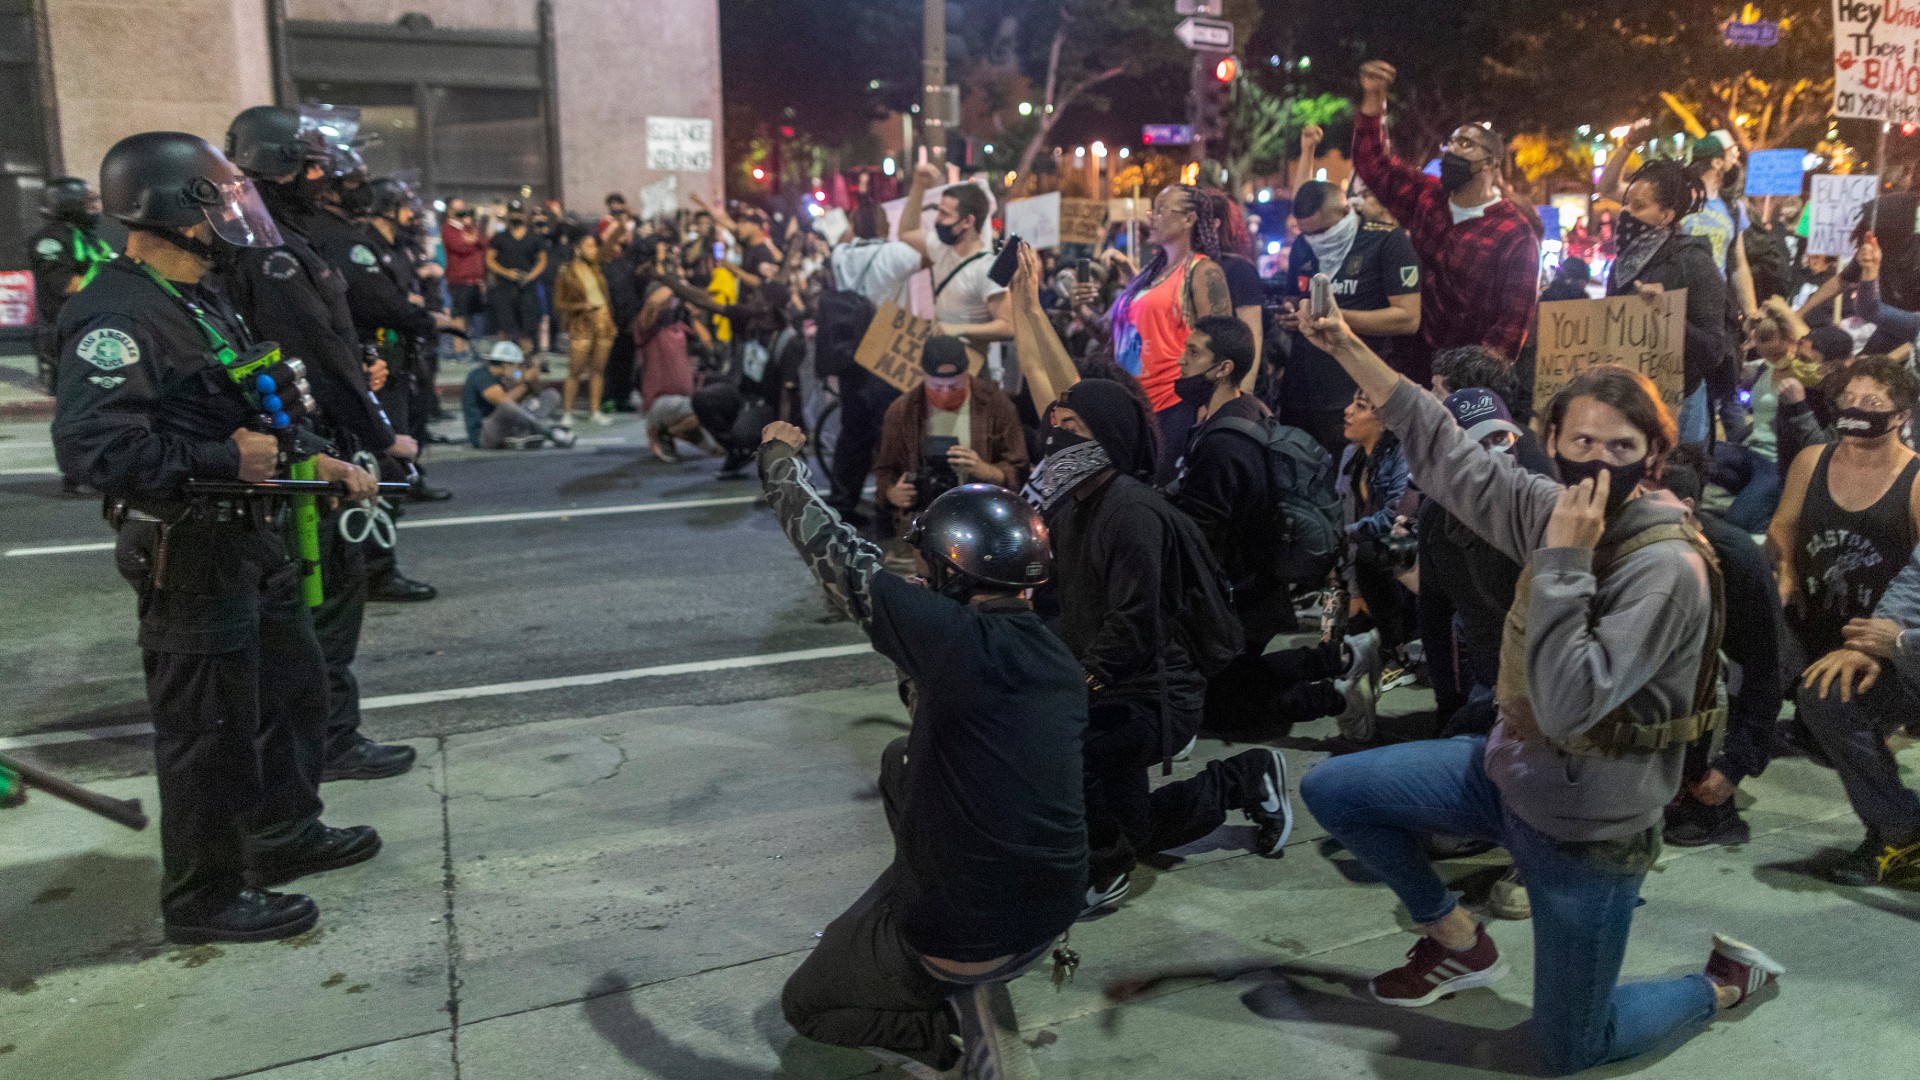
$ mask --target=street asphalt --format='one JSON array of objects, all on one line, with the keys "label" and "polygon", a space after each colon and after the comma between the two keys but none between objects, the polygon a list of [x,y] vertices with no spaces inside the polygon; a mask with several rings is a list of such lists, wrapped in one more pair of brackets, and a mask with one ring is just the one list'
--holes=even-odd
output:
[{"label": "street asphalt", "polygon": [[[828,610],[746,481],[717,481],[715,461],[656,464],[632,422],[581,429],[578,449],[516,453],[434,448],[429,474],[457,498],[407,510],[401,565],[441,590],[432,603],[371,606],[359,667],[371,734],[418,747],[419,767],[396,780],[326,786],[329,821],[377,825],[387,844],[375,861],[299,882],[323,908],[317,931],[273,945],[168,947],[159,935],[157,834],[129,832],[40,795],[0,816],[0,1077],[70,1080],[545,1080],[561,1076],[682,1080],[900,1078],[899,1069],[795,1037],[777,1006],[782,980],[892,856],[872,777],[881,748],[907,725],[886,664]],[[1282,860],[1256,858],[1241,822],[1139,872],[1123,909],[1075,928],[1079,975],[1057,989],[1042,969],[1013,987],[1024,1034],[1043,1076],[1082,1080],[1310,1077],[1427,1080],[1535,1075],[1526,1048],[1531,943],[1525,923],[1491,926],[1515,974],[1419,1011],[1366,1002],[1365,977],[1399,962],[1412,941],[1399,906],[1304,813]],[[1782,760],[1743,790],[1752,843],[1669,853],[1648,883],[1626,964],[1629,978],[1697,971],[1716,929],[1754,942],[1788,965],[1784,983],[1693,1040],[1595,1076],[1889,1079],[1915,1075],[1920,969],[1908,961],[1920,900],[1910,893],[1830,887],[1815,872],[1861,836],[1833,775],[1803,760]],[[156,807],[130,593],[104,550],[31,552],[110,540],[96,501],[61,497],[43,422],[0,423],[0,747]],[[1296,777],[1338,749],[1326,720],[1281,740]],[[1497,853],[1446,865],[1473,904],[1503,870]],[[1125,1007],[1101,998],[1107,979],[1144,973],[1174,976]],[[1243,748],[1206,738],[1176,779]],[[1414,713],[1431,698],[1406,689],[1387,696],[1388,714]]]}]

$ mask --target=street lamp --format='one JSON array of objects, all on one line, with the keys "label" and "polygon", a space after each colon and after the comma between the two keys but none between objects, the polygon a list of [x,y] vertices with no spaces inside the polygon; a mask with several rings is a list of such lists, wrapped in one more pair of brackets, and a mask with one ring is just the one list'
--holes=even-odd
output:
[{"label": "street lamp", "polygon": [[1092,153],[1097,158],[1106,158],[1108,151],[1106,145],[1101,141],[1095,141],[1091,146]]},{"label": "street lamp", "polygon": [[894,157],[889,156],[884,158],[881,166],[883,175],[890,177],[895,175],[897,167]]},{"label": "street lamp", "polygon": [[1023,101],[1018,106],[1018,114],[1023,117],[1032,116],[1034,109],[1032,103]]},{"label": "street lamp", "polygon": [[1086,146],[1077,146],[1074,151],[1075,158],[1083,158],[1086,154]]},{"label": "street lamp", "polygon": [[1123,160],[1130,158],[1130,149],[1126,147],[1121,147],[1118,152],[1118,157]]}]

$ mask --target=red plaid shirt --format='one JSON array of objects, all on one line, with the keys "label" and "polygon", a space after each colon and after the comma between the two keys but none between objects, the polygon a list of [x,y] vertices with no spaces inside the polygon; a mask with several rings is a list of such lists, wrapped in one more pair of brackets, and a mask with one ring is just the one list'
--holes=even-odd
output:
[{"label": "red plaid shirt", "polygon": [[1353,143],[1353,166],[1367,186],[1405,228],[1423,265],[1421,337],[1433,352],[1478,343],[1515,359],[1534,328],[1537,311],[1540,225],[1536,216],[1505,198],[1487,206],[1482,216],[1454,224],[1448,198],[1439,181],[1401,162],[1388,151],[1381,117],[1358,116]]}]

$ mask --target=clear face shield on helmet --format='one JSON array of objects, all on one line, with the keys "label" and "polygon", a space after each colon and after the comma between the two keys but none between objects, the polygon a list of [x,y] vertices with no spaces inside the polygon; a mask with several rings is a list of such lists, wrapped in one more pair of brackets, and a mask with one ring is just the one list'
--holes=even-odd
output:
[{"label": "clear face shield on helmet", "polygon": [[207,221],[219,239],[235,247],[264,248],[279,246],[283,241],[280,231],[251,181],[242,176],[220,183],[203,178],[194,181],[188,194],[201,205]]}]

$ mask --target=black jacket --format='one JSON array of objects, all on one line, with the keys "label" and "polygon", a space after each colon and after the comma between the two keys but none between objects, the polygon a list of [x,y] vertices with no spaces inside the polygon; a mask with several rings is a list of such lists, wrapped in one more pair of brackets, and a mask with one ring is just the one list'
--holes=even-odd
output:
[{"label": "black jacket", "polygon": [[[1459,645],[1483,657],[1498,658],[1506,619],[1522,567],[1477,534],[1434,499],[1423,501],[1417,521],[1418,553],[1422,603],[1448,602],[1459,617]],[[1511,452],[1516,462],[1528,471],[1544,476],[1555,476],[1554,465],[1531,432],[1524,432]]]},{"label": "black jacket", "polygon": [[1609,284],[1609,295],[1633,295],[1633,283],[1659,284],[1669,291],[1686,288],[1686,337],[1684,359],[1684,393],[1690,393],[1705,379],[1720,373],[1730,359],[1726,338],[1728,291],[1707,238],[1673,233],[1631,282]]},{"label": "black jacket", "polygon": [[1086,671],[1106,689],[1094,692],[1093,705],[1122,701],[1159,709],[1164,679],[1166,706],[1178,712],[1199,712],[1204,701],[1204,681],[1174,635],[1174,616],[1180,600],[1164,569],[1178,565],[1177,540],[1170,527],[1170,516],[1180,513],[1147,483],[1112,471],[1085,481],[1046,517],[1052,538],[1061,615],[1058,632]]},{"label": "black jacket", "polygon": [[1727,730],[1722,755],[1714,764],[1733,784],[1762,772],[1773,754],[1773,737],[1783,702],[1780,648],[1784,619],[1778,596],[1775,573],[1761,549],[1745,532],[1710,513],[1697,513],[1696,519],[1720,562],[1728,614],[1721,648],[1729,660],[1739,665],[1741,675],[1729,698]]},{"label": "black jacket", "polygon": [[1264,535],[1271,501],[1266,450],[1247,435],[1225,430],[1217,421],[1231,417],[1258,423],[1272,414],[1257,398],[1244,394],[1223,405],[1220,411],[1196,428],[1190,437],[1178,488],[1170,500],[1196,522],[1239,597],[1256,583],[1262,563],[1261,552],[1271,538]]},{"label": "black jacket", "polygon": [[410,302],[379,257],[386,246],[366,228],[324,210],[310,218],[306,234],[316,251],[340,273],[346,284],[347,303],[356,331],[363,343],[372,343],[378,330],[388,329],[407,339],[431,336],[435,331],[434,319],[425,309]]},{"label": "black jacket", "polygon": [[[90,285],[72,296],[63,308],[58,329],[58,385],[52,433],[58,463],[65,476],[151,510],[180,497],[187,479],[237,479],[240,455],[230,436],[253,419],[243,393],[214,360],[206,336],[182,304],[168,296],[137,262],[122,256],[102,267]],[[217,294],[194,286],[177,288],[201,307],[210,325],[238,349],[243,345],[243,330]]]},{"label": "black jacket", "polygon": [[379,455],[393,444],[395,434],[368,387],[361,351],[347,301],[347,287],[339,272],[313,249],[303,232],[315,215],[277,218],[285,244],[271,249],[241,249],[237,260],[222,279],[224,290],[258,339],[276,341],[285,357],[305,360],[310,385],[319,408],[321,429],[345,454],[361,448]]}]

